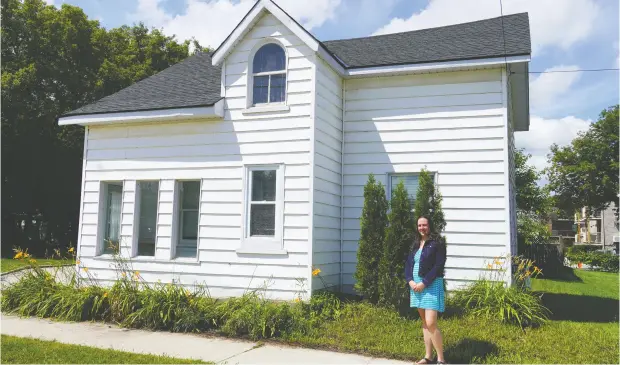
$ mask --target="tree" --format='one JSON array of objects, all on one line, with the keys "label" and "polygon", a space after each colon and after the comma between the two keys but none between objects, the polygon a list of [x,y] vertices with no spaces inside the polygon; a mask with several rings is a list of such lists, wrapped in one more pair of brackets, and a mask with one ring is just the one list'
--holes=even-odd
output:
[{"label": "tree", "polygon": [[587,209],[586,216],[593,212],[605,209],[613,202],[618,202],[619,137],[619,106],[615,105],[601,112],[598,120],[590,126],[586,132],[581,132],[568,146],[551,145],[551,152],[548,156],[549,166],[546,171],[550,190],[554,192],[554,203],[569,216],[583,207]]},{"label": "tree", "polygon": [[529,164],[530,154],[527,154],[521,149],[515,151],[514,157],[515,165],[515,187],[517,218],[517,243],[518,253],[523,253],[526,246],[530,246],[536,244],[544,244],[548,242],[550,236],[550,232],[547,223],[548,218],[551,211],[551,200],[548,189],[538,185],[538,181],[541,179],[542,175],[535,167]]},{"label": "tree", "polygon": [[[425,168],[421,170],[419,177],[419,183],[414,206],[414,234],[419,234],[417,230],[417,221],[422,216],[430,217],[431,221],[430,232],[441,239],[442,243],[446,244],[446,237],[441,235],[446,226],[445,216],[443,212],[442,205],[443,197],[435,185],[433,175]],[[444,291],[447,290],[447,281],[444,279]]]},{"label": "tree", "polygon": [[414,212],[415,221],[414,228],[417,235],[417,221],[420,216],[427,216],[431,218],[431,232],[440,236],[446,226],[445,217],[442,208],[442,196],[438,189],[436,189],[432,176],[427,169],[422,169],[419,176],[419,184],[415,199]]},{"label": "tree", "polygon": [[533,214],[545,219],[550,212],[552,205],[548,189],[539,185],[538,182],[544,175],[533,166],[528,163],[531,158],[531,154],[526,154],[523,149],[519,149],[514,152],[515,184],[516,206],[518,211],[525,212],[529,214]]},{"label": "tree", "polygon": [[383,251],[380,262],[379,269],[379,279],[380,303],[398,309],[402,308],[406,302],[408,297],[405,283],[402,277],[404,271],[405,261],[411,247],[415,230],[415,224],[411,204],[408,193],[402,180],[397,185],[392,194],[390,205],[390,211],[388,215],[388,226]]},{"label": "tree", "polygon": [[[59,9],[40,0],[2,0],[1,31],[2,43],[2,88],[1,92],[2,112],[1,120],[2,132],[2,211],[3,255],[9,254],[13,245],[30,246],[30,252],[36,253],[42,242],[63,246],[76,241],[79,210],[84,130],[78,126],[58,127],[57,116],[110,94],[158,72],[188,57],[191,40],[180,43],[156,30],[150,30],[141,24],[131,27],[126,26],[108,31],[97,22],[89,19],[80,8],[65,4]],[[34,220],[36,226],[30,237],[25,237],[19,225],[23,221],[28,229]]]},{"label": "tree", "polygon": [[357,255],[357,266],[354,276],[356,280],[355,289],[372,303],[377,303],[379,299],[379,287],[378,278],[379,264],[383,251],[383,245],[387,223],[387,213],[388,203],[386,198],[385,189],[381,182],[377,182],[371,173],[364,188],[364,204],[360,221],[361,230],[358,250]]}]

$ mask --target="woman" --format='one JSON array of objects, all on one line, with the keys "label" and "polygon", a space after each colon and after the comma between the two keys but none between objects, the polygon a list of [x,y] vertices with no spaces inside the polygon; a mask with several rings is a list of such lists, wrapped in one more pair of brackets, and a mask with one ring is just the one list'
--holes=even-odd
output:
[{"label": "woman", "polygon": [[437,364],[445,364],[442,335],[437,325],[438,312],[442,312],[445,310],[443,277],[446,258],[446,248],[441,238],[435,235],[431,235],[431,222],[428,217],[422,216],[417,221],[418,234],[414,240],[413,250],[409,255],[405,267],[405,278],[411,289],[410,300],[410,306],[418,309],[422,324],[425,347],[425,357],[416,364],[432,364],[432,350],[434,346],[437,356]]}]

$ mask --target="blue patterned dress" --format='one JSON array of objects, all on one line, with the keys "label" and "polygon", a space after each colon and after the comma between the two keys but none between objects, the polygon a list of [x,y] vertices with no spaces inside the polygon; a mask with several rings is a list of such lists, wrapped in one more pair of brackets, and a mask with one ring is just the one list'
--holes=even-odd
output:
[{"label": "blue patterned dress", "polygon": [[[435,310],[439,312],[444,312],[445,308],[444,291],[443,283],[444,279],[438,276],[431,284],[420,292],[416,292],[410,289],[410,307]],[[422,249],[419,249],[416,253],[414,258],[413,279],[414,283],[422,283],[423,278],[418,275],[419,271],[419,265]]]}]

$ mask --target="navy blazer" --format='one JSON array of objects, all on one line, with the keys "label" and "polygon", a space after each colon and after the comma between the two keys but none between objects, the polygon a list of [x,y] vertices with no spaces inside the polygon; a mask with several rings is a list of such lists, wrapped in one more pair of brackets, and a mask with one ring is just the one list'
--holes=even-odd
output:
[{"label": "navy blazer", "polygon": [[[418,275],[423,278],[423,284],[428,288],[437,277],[443,277],[446,258],[446,245],[439,239],[429,238],[422,250],[419,267]],[[406,282],[409,283],[413,278],[414,259],[419,246],[413,248],[413,249],[408,256],[405,266],[405,274]]]}]

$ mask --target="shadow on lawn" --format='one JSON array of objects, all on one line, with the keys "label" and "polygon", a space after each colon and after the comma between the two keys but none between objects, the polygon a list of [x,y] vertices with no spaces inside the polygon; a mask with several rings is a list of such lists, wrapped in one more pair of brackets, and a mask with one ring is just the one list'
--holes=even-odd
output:
[{"label": "shadow on lawn", "polygon": [[583,282],[583,280],[575,274],[574,270],[571,268],[565,266],[561,268],[553,271],[546,271],[540,279],[544,280],[545,279],[550,279],[558,281],[573,282]]},{"label": "shadow on lawn", "polygon": [[544,293],[542,297],[542,302],[552,313],[551,320],[565,320],[579,322],[597,322],[601,323],[618,321],[618,310],[620,301],[615,299],[590,296],[553,293]]},{"label": "shadow on lawn", "polygon": [[445,356],[451,363],[458,364],[481,363],[490,355],[497,355],[499,351],[498,347],[493,343],[486,341],[470,339],[463,339],[456,344],[451,346],[448,346],[445,351]]}]

